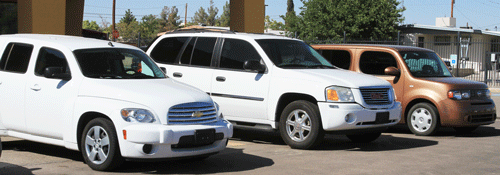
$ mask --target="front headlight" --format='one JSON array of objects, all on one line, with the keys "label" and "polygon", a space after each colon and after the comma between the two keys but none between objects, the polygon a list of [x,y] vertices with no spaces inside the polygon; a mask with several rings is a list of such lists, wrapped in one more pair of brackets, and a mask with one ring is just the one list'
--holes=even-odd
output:
[{"label": "front headlight", "polygon": [[154,123],[156,120],[153,114],[149,111],[144,109],[131,108],[121,109],[121,115],[124,120],[128,122],[148,123]]},{"label": "front headlight", "polygon": [[451,91],[449,91],[448,94],[448,98],[453,99],[461,100],[464,99],[469,99],[471,94],[470,95],[470,90],[463,90],[461,91],[455,90]]},{"label": "front headlight", "polygon": [[216,114],[219,120],[223,120],[223,116],[220,110],[220,109],[219,105],[215,102],[213,102],[216,109]]},{"label": "front headlight", "polygon": [[326,87],[325,92],[326,100],[329,102],[355,102],[353,94],[350,88],[334,86],[332,86],[327,88]]}]

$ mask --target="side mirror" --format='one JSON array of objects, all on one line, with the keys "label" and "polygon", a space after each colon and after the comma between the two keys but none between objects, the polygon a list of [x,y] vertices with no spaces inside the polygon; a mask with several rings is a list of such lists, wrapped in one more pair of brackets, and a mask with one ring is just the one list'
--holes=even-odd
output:
[{"label": "side mirror", "polygon": [[61,67],[46,67],[44,73],[44,77],[48,78],[59,79],[65,80],[67,81],[71,79],[71,74],[69,73],[64,73],[64,69]]},{"label": "side mirror", "polygon": [[394,76],[399,77],[401,73],[400,74],[400,70],[395,67],[391,66],[389,67],[388,67],[384,69],[384,73],[387,75],[391,75]]},{"label": "side mirror", "polygon": [[160,67],[161,71],[163,71],[164,75],[165,74],[167,73],[167,69],[164,67]]},{"label": "side mirror", "polygon": [[262,64],[261,64],[259,60],[248,60],[244,62],[243,67],[245,70],[256,71],[259,73],[262,73],[266,71],[266,66]]}]

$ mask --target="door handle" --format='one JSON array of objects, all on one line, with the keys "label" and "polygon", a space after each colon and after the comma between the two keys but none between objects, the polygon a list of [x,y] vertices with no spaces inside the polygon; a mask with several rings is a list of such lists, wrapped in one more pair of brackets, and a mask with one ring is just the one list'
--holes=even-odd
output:
[{"label": "door handle", "polygon": [[226,78],[222,76],[218,76],[217,75],[216,80],[220,82],[224,82],[226,79]]},{"label": "door handle", "polygon": [[30,87],[30,88],[35,91],[37,91],[41,90],[41,87],[37,84],[35,84]]},{"label": "door handle", "polygon": [[174,72],[173,75],[175,77],[182,77],[183,74],[179,72]]}]

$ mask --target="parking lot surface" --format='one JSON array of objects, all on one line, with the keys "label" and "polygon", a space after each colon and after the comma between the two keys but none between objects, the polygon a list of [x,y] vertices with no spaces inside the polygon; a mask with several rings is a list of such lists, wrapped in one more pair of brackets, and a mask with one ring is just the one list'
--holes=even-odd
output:
[{"label": "parking lot surface", "polygon": [[[203,161],[176,160],[153,162],[127,162],[115,172],[100,172],[94,171],[84,164],[80,152],[69,150],[65,148],[8,137],[2,137],[3,151],[0,160],[0,174],[147,174],[500,174],[500,120],[496,120],[495,124],[483,126],[468,134],[457,134],[452,128],[442,128],[433,136],[416,136],[403,126],[398,126],[390,129],[374,142],[365,144],[352,142],[344,136],[334,135],[327,135],[322,144],[316,150],[295,150],[286,145],[277,134],[263,133],[251,131],[235,131],[235,135],[229,142],[228,148],[218,154],[214,155]],[[500,94],[496,93],[492,97],[496,105],[500,104]]]},{"label": "parking lot surface", "polygon": [[230,142],[226,150],[203,161],[174,160],[157,162],[127,162],[115,172],[100,172],[94,171],[84,164],[80,153],[60,147],[6,137],[2,138],[4,150],[0,159],[0,174],[149,174],[312,174],[500,174],[500,120],[494,124],[480,127],[475,131],[469,134],[459,135],[451,128],[443,128],[439,130],[436,136],[425,137],[412,135],[407,128],[401,127],[392,128],[386,132],[378,139],[371,143],[364,144],[351,142],[344,136],[328,135],[323,143],[315,150],[300,150],[290,149],[277,135],[246,131],[236,131],[235,136]]}]

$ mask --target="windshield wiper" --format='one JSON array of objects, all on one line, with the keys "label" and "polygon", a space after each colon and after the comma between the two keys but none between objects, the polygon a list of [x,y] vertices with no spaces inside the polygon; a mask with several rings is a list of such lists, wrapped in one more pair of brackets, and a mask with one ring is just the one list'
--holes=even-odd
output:
[{"label": "windshield wiper", "polygon": [[309,67],[307,65],[292,63],[285,63],[287,64],[281,64],[277,66],[279,67]]},{"label": "windshield wiper", "polygon": [[326,65],[310,65],[312,66],[308,66],[306,67],[315,68],[322,68],[333,69],[337,69],[335,67]]}]

